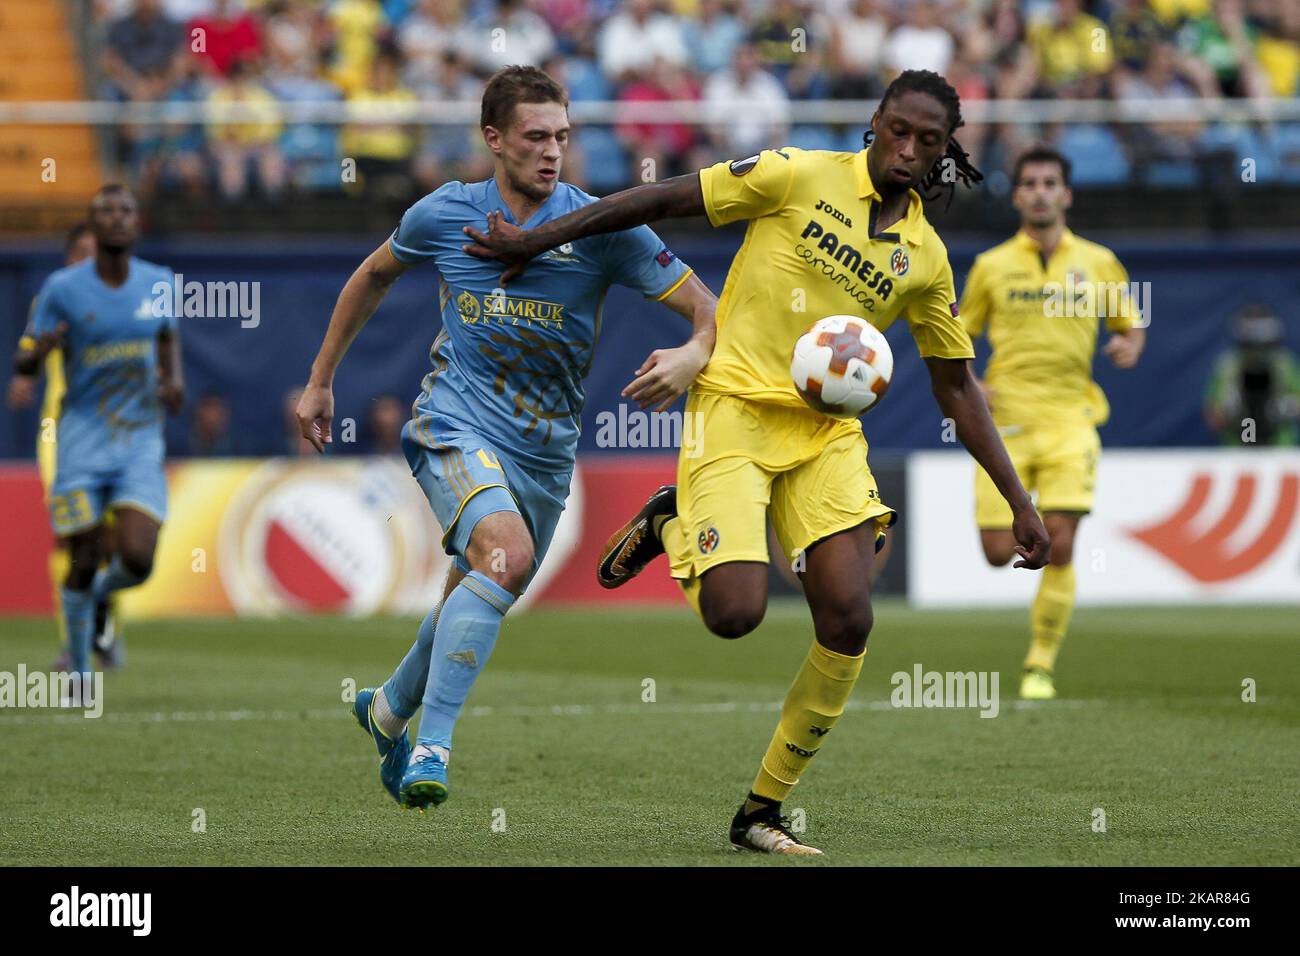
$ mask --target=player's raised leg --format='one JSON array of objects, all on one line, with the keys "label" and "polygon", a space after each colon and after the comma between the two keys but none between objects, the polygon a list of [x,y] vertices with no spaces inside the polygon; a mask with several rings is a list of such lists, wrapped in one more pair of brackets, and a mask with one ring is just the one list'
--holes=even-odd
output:
[{"label": "player's raised leg", "polygon": [[656,490],[637,513],[608,539],[601,554],[597,569],[598,583],[607,590],[622,586],[640,573],[656,557],[665,552],[663,529],[666,522],[677,517],[676,499],[678,490],[675,485],[665,485]]},{"label": "player's raised leg", "polygon": [[151,576],[158,535],[161,525],[158,519],[134,507],[118,505],[115,510],[114,550],[106,565],[96,572],[91,585],[92,597],[97,605],[106,601],[115,592],[143,584]]}]

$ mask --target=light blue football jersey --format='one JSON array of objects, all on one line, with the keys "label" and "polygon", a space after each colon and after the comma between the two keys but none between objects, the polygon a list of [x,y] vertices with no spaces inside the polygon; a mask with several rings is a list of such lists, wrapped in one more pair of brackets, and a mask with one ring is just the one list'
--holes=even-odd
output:
[{"label": "light blue football jersey", "polygon": [[56,271],[45,281],[34,304],[29,334],[35,336],[54,331],[61,322],[68,324],[64,348],[66,387],[57,430],[59,473],[72,468],[89,472],[108,472],[136,459],[162,460],[164,451],[162,407],[156,396],[158,381],[157,337],[163,329],[174,329],[176,320],[170,315],[173,273],[166,267],[131,257],[126,281],[118,288],[110,287],[97,275],[93,257]]},{"label": "light blue football jersey", "polygon": [[[485,229],[487,213],[501,209],[507,221],[515,222],[493,179],[475,184],[449,183],[417,202],[406,212],[388,244],[393,256],[404,263],[434,262],[440,274],[439,303],[443,326],[429,353],[434,370],[427,375],[404,434],[427,448],[437,449],[439,432],[477,431],[526,466],[545,471],[568,471],[572,466],[585,396],[582,385],[600,330],[602,303],[611,284],[628,286],[653,299],[662,299],[678,288],[691,272],[648,227],[589,237],[544,253],[505,289],[500,287],[501,264],[464,253],[464,225]],[[572,185],[562,183],[525,225],[532,228],[596,201]]]}]

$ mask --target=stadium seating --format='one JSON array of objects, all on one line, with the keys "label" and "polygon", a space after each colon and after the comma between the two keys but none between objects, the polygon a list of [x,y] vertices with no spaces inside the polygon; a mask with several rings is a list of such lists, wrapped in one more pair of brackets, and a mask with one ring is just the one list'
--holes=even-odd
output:
[{"label": "stadium seating", "polygon": [[[103,179],[96,139],[89,126],[0,125],[0,200],[6,207],[29,208],[32,214],[43,213],[46,220],[58,206],[77,211]],[[74,35],[67,22],[62,4],[16,0],[0,0],[0,101],[29,102],[81,99],[86,88],[80,58],[75,54]],[[42,175],[46,158],[57,160],[53,180]]]},{"label": "stadium seating", "polygon": [[1117,186],[1127,182],[1130,174],[1130,166],[1118,138],[1104,126],[1089,124],[1077,124],[1069,127],[1064,131],[1056,145],[1073,163],[1073,182],[1080,186]]},{"label": "stadium seating", "polygon": [[1270,182],[1277,178],[1276,148],[1272,138],[1261,135],[1253,126],[1243,124],[1211,124],[1203,134],[1199,144],[1203,154],[1216,152],[1230,155],[1233,160],[1232,165],[1239,176],[1243,161],[1249,159],[1255,162],[1255,182]]},{"label": "stadium seating", "polygon": [[809,150],[835,150],[841,148],[840,144],[831,130],[824,126],[806,125],[796,125],[791,131],[789,138],[789,145]]},{"label": "stadium seating", "polygon": [[604,194],[617,191],[626,187],[630,160],[614,134],[607,128],[596,126],[583,127],[575,141],[580,145],[586,169],[586,178],[590,191],[595,194]]},{"label": "stadium seating", "polygon": [[1300,184],[1300,124],[1282,124],[1274,130],[1273,143],[1277,161],[1278,174],[1280,181],[1291,185]]}]

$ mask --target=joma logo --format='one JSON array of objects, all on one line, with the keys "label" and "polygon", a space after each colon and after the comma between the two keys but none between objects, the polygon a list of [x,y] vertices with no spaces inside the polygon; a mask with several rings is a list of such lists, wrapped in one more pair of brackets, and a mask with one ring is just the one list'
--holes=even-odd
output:
[{"label": "joma logo", "polygon": [[851,229],[853,225],[851,218],[832,206],[824,200],[818,200],[815,211],[824,211]]}]

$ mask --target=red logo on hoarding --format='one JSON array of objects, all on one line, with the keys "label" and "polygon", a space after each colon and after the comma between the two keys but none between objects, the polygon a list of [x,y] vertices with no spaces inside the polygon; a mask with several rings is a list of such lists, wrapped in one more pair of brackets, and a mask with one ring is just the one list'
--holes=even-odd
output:
[{"label": "red logo on hoarding", "polygon": [[1257,481],[1254,475],[1238,475],[1231,501],[1224,512],[1212,526],[1202,532],[1193,532],[1192,526],[1209,497],[1212,481],[1210,474],[1197,474],[1183,504],[1169,517],[1148,527],[1129,530],[1131,535],[1162,555],[1198,581],[1205,583],[1218,583],[1238,577],[1256,569],[1278,549],[1292,526],[1300,496],[1300,478],[1293,474],[1282,476],[1278,497],[1268,521],[1258,536],[1244,547],[1229,552],[1227,540],[1248,512],[1255,497]]}]

